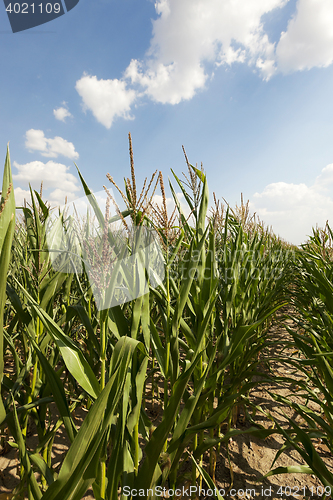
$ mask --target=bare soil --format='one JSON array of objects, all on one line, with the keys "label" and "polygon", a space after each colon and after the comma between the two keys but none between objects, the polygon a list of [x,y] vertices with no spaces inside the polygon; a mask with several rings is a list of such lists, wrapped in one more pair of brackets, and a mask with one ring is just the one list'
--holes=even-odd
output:
[{"label": "bare soil", "polygon": [[[272,468],[302,465],[307,465],[296,450],[288,450],[280,455],[272,467],[274,459],[284,442],[284,438],[279,434],[274,434],[265,439],[259,439],[250,435],[243,434],[233,438],[229,443],[229,461],[226,447],[223,448],[218,460],[216,470],[216,484],[227,491],[232,488],[227,496],[235,499],[254,498],[249,492],[255,490],[255,498],[275,500],[293,498],[318,500],[323,498],[322,484],[314,475],[302,474],[281,474],[262,479]],[[289,424],[285,415],[292,419],[299,424],[299,418],[290,407],[275,402],[267,391],[273,392],[282,396],[288,396],[296,402],[305,404],[297,395],[291,396],[298,381],[304,377],[300,372],[294,373],[288,365],[278,360],[271,363],[270,368],[273,374],[280,377],[285,376],[295,379],[295,383],[285,384],[274,383],[274,385],[260,384],[251,393],[251,400],[275,417],[281,427],[288,428]],[[282,350],[285,357],[292,354],[290,349],[283,349],[286,340],[290,340],[290,336],[281,323],[277,322],[270,329],[270,336],[276,341],[282,341],[270,354],[278,357]],[[325,444],[318,442],[316,449],[327,466],[333,471],[333,458]],[[256,423],[268,428],[272,428],[272,422],[263,413],[257,412],[254,418]],[[235,428],[246,430],[252,425],[241,417],[236,423]],[[292,326],[292,321],[287,319],[284,322]],[[310,402],[308,406],[315,410],[314,405]],[[249,497],[245,496],[248,489]]]}]

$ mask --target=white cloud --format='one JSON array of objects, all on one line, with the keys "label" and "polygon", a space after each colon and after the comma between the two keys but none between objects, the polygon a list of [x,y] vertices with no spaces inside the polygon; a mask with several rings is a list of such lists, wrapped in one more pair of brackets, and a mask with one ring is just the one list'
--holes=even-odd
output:
[{"label": "white cloud", "polygon": [[305,241],[307,236],[312,234],[312,227],[318,225],[323,227],[328,219],[333,215],[333,199],[332,195],[333,179],[333,163],[322,169],[321,173],[315,180],[313,186],[308,186],[304,183],[298,184],[279,182],[270,184],[260,193],[255,193],[250,204],[252,212],[256,212],[265,223],[273,226],[274,232],[286,240],[295,244],[299,244]]},{"label": "white cloud", "polygon": [[116,117],[130,118],[131,105],[143,95],[156,102],[175,105],[184,100],[191,100],[199,91],[203,90],[214,75],[214,69],[218,66],[226,67],[236,63],[249,65],[266,81],[278,72],[286,72],[306,69],[317,66],[327,66],[333,62],[333,0],[298,0],[296,12],[289,22],[286,33],[282,33],[278,44],[271,42],[265,30],[263,15],[285,6],[291,0],[155,0],[156,19],[152,21],[152,35],[149,48],[143,60],[132,59],[126,69],[121,79],[99,80],[96,76],[84,75],[76,84],[76,89],[83,101],[84,108],[91,110],[97,120],[109,129]]},{"label": "white cloud", "polygon": [[31,129],[26,132],[26,141],[25,145],[27,149],[33,150],[37,150],[43,152],[43,153],[48,152],[48,146],[47,141],[44,135],[44,131],[40,130]]},{"label": "white cloud", "polygon": [[43,181],[43,189],[61,189],[67,196],[71,196],[72,193],[80,190],[76,177],[67,171],[71,168],[51,160],[46,163],[39,161],[33,161],[29,163],[21,165],[14,161],[14,165],[17,169],[18,173],[13,175],[13,179],[18,183],[25,185],[31,184],[34,189],[39,190],[41,182]]},{"label": "white cloud", "polygon": [[40,152],[42,156],[56,158],[60,155],[67,157],[71,159],[76,159],[80,156],[75,150],[73,143],[69,142],[61,137],[57,136],[53,139],[47,139],[42,130],[29,129],[26,133],[26,140],[25,145],[27,149],[31,151],[36,150]]},{"label": "white cloud", "polygon": [[72,115],[68,110],[68,109],[64,107],[60,107],[58,108],[53,110],[54,115],[57,120],[65,122],[65,119],[68,117],[72,117]]},{"label": "white cloud", "polygon": [[153,35],[145,63],[133,59],[125,72],[125,77],[130,79],[133,84],[138,83],[144,87],[148,96],[157,102],[176,104],[185,99],[191,99],[199,89],[203,89],[209,75],[204,63],[211,63],[229,65],[235,62],[247,63],[256,66],[264,78],[268,79],[274,72],[274,46],[265,34],[261,20],[262,15],[286,4],[288,0],[219,0],[159,0],[154,4],[159,18],[153,21]]},{"label": "white cloud", "polygon": [[97,120],[107,128],[110,128],[113,122],[116,117],[121,117],[125,119],[132,119],[130,112],[130,108],[136,97],[136,90],[128,89],[125,81],[116,79],[103,80],[103,79],[98,80],[96,76],[84,75],[81,79],[76,82],[76,89],[83,101],[83,105],[84,109],[90,109]]},{"label": "white cloud", "polygon": [[14,189],[15,201],[16,206],[24,206],[24,200],[26,200],[29,202],[31,198],[30,195],[30,190],[25,190],[19,187],[18,187]]},{"label": "white cloud", "polygon": [[62,206],[66,203],[70,203],[71,202],[76,198],[77,194],[78,193],[69,192],[63,189],[57,188],[49,193],[47,196],[47,199],[51,206],[51,207],[55,207]]},{"label": "white cloud", "polygon": [[314,185],[314,189],[319,192],[324,193],[326,193],[332,190],[333,184],[333,163],[332,163],[323,168],[320,175],[316,178]]},{"label": "white cloud", "polygon": [[309,69],[313,67],[328,67],[333,61],[333,4],[332,0],[299,0],[297,6],[297,13],[290,21],[288,25],[287,31],[282,33],[281,37],[276,49],[278,67],[281,71],[286,72]]},{"label": "white cloud", "polygon": [[[48,204],[53,208],[64,205],[66,198],[69,203],[75,196],[73,193],[68,195],[69,194],[59,188],[53,191],[43,189],[42,200]],[[30,190],[24,190],[19,187],[15,189],[15,197],[16,207],[24,206],[24,200],[31,205],[31,197]],[[36,191],[39,192],[40,190],[40,186]]]}]

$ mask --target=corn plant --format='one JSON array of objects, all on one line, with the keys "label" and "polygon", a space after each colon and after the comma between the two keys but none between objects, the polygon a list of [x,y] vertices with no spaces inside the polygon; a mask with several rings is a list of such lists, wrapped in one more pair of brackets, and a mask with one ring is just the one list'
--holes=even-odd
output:
[{"label": "corn plant", "polygon": [[[14,190],[13,186],[10,162],[9,148],[7,145],[7,154],[5,163],[0,206],[0,382],[2,383],[4,370],[3,353],[3,342],[4,326],[3,321],[6,297],[5,293],[7,273],[10,261],[10,255],[15,226],[15,207]],[[2,423],[6,415],[2,399],[0,396],[0,423]]]}]

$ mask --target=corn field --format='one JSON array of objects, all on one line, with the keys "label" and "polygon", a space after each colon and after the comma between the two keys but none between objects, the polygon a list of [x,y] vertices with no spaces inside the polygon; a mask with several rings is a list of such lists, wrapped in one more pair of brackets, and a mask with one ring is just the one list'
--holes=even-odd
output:
[{"label": "corn field", "polygon": [[[295,473],[315,475],[323,485],[323,498],[330,499],[333,486],[333,473],[315,449],[318,438],[333,452],[333,233],[328,224],[324,230],[315,229],[309,241],[298,249],[280,240],[257,219],[251,216],[245,203],[233,210],[216,200],[210,209],[208,181],[203,170],[192,166],[185,156],[188,172],[183,180],[172,171],[173,181],[170,186],[176,210],[168,214],[163,176],[156,172],[139,193],[136,184],[132,148],[130,140],[131,174],[122,191],[108,173],[109,186],[114,188],[124,204],[124,211],[115,206],[116,216],[110,217],[110,206],[116,202],[106,186],[107,203],[103,212],[78,169],[78,173],[91,211],[79,222],[65,211],[52,210],[41,194],[31,189],[31,203],[23,206],[21,220],[16,217],[9,149],[6,156],[0,207],[0,426],[2,448],[17,448],[20,459],[20,484],[6,499],[81,500],[90,487],[96,500],[160,498],[158,487],[173,491],[172,498],[185,498],[176,493],[177,488],[201,485],[212,488],[216,499],[224,498],[216,488],[215,469],[222,447],[227,448],[230,438],[242,432],[234,426],[241,411],[249,424],[243,432],[263,438],[278,433],[285,441],[277,456],[292,448],[301,455],[304,465],[273,468],[267,475]],[[282,426],[271,414],[272,426],[268,429],[254,424],[253,413],[263,411],[249,396],[255,386],[275,383],[275,374],[259,368],[270,363],[268,328],[282,311],[293,320],[295,327],[289,327],[288,352],[283,361],[304,375],[296,387],[298,401],[270,392],[272,398],[292,409],[301,420],[288,417],[288,426]],[[54,441],[59,431],[66,434],[70,444],[59,465],[52,463]],[[26,443],[32,427],[38,435],[38,443],[33,449]],[[180,191],[188,207],[184,211],[175,191]],[[289,384],[293,377],[287,374],[276,382]],[[162,203],[154,204],[154,195],[160,192]],[[309,400],[316,404],[317,412],[309,408]],[[82,422],[75,417],[81,412],[85,416]]]}]

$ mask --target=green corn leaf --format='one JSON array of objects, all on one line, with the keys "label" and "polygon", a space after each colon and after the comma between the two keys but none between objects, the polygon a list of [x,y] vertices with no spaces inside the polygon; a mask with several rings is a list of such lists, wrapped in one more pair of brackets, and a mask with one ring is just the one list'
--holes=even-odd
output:
[{"label": "green corn leaf", "polygon": [[33,217],[32,222],[33,228],[33,232],[36,239],[36,245],[32,248],[36,251],[35,256],[35,264],[37,270],[39,267],[39,260],[41,264],[47,255],[37,253],[43,248],[45,237],[45,231],[43,231],[43,227],[41,222],[32,189],[30,183],[29,186],[31,196],[33,211]]},{"label": "green corn leaf", "polygon": [[148,293],[143,296],[142,312],[141,319],[142,332],[143,334],[144,344],[146,348],[148,353],[149,353],[150,349],[150,340],[151,336],[150,323],[150,294]]},{"label": "green corn leaf", "polygon": [[295,474],[299,473],[304,474],[314,474],[314,471],[308,466],[302,465],[304,466],[287,466],[283,467],[281,466],[276,468],[265,475],[262,477],[265,478],[275,475],[284,474]]},{"label": "green corn leaf", "polygon": [[298,446],[295,440],[291,439],[285,431],[276,421],[277,428],[282,432],[290,443],[298,452],[302,457],[309,467],[325,486],[333,487],[333,474],[329,470],[316,450],[308,434],[295,423],[287,416],[289,422],[296,433],[298,439],[302,443],[303,447]]},{"label": "green corn leaf", "polygon": [[108,430],[120,399],[123,393],[124,386],[133,354],[137,348],[144,352],[144,346],[134,339],[123,337],[117,343],[111,358],[112,376],[103,390],[98,397],[89,411],[64,460],[57,480],[51,485],[43,496],[43,500],[80,500],[85,492],[97,477],[99,460],[101,453],[104,448],[104,439]]},{"label": "green corn leaf", "polygon": [[244,347],[244,343],[254,334],[256,329],[269,317],[273,314],[285,304],[281,304],[273,308],[257,321],[251,325],[245,325],[238,327],[236,331],[233,334],[230,345],[228,351],[229,351],[219,367],[219,371],[223,369],[229,364],[233,362],[243,351]]},{"label": "green corn leaf", "polygon": [[[193,395],[188,398],[182,411],[173,433],[173,436],[169,444],[168,450],[170,454],[170,449],[175,441],[177,441],[184,433],[193,414],[197,409],[197,404],[203,388],[207,380],[207,376],[215,359],[216,347],[215,347],[205,371],[201,378],[196,385],[195,390]],[[181,456],[184,447],[179,446],[177,452],[172,454],[171,457],[172,467],[176,466]]]},{"label": "green corn leaf", "polygon": [[4,169],[2,188],[1,194],[0,211],[0,251],[2,251],[4,245],[4,241],[9,227],[12,220],[15,215],[15,204],[14,191],[12,177],[10,159],[9,148],[7,145],[7,152]]},{"label": "green corn leaf", "polygon": [[255,427],[250,428],[245,430],[231,429],[224,435],[219,438],[207,438],[200,444],[198,446],[193,454],[194,459],[199,459],[201,455],[202,455],[211,448],[217,445],[222,442],[228,442],[230,438],[236,436],[249,434],[259,439],[265,439],[270,436],[274,434],[281,434],[277,429],[259,429]]},{"label": "green corn leaf", "polygon": [[203,182],[202,195],[199,211],[198,221],[197,226],[198,236],[200,237],[204,234],[206,222],[206,216],[208,207],[209,197],[208,183],[207,182],[206,176],[203,175],[201,171],[192,167],[196,172]]},{"label": "green corn leaf", "polygon": [[117,328],[118,335],[122,336],[126,335],[130,336],[130,326],[128,321],[120,305],[116,305],[118,306],[113,307],[109,310],[109,314],[112,319],[114,322]]},{"label": "green corn leaf", "polygon": [[17,280],[15,280],[30,303],[32,308],[41,320],[44,326],[56,343],[63,357],[65,363],[68,369],[73,376],[82,387],[94,400],[100,392],[100,386],[92,369],[80,350],[76,345],[73,340],[69,338],[46,312],[41,308],[21,285]]},{"label": "green corn leaf", "polygon": [[21,430],[20,425],[17,414],[14,401],[13,402],[13,407],[14,429],[12,426],[11,429],[15,437],[16,441],[18,445],[20,456],[20,461],[26,472],[29,483],[34,500],[38,500],[42,498],[42,494],[40,490],[33,472],[30,461]]},{"label": "green corn leaf", "polygon": [[132,317],[131,332],[131,337],[136,339],[139,331],[139,329],[141,318],[141,314],[143,302],[143,298],[144,297],[140,296],[133,301]]},{"label": "green corn leaf", "polygon": [[177,207],[178,212],[180,216],[182,228],[186,234],[193,236],[194,232],[194,230],[190,227],[184,214],[177,196],[175,191],[170,181],[169,180],[169,184],[174,201]]},{"label": "green corn leaf", "polygon": [[104,216],[98,204],[94,195],[90,190],[83,177],[77,165],[75,164],[86,196],[88,197],[88,200],[93,209],[96,216],[99,224],[100,224],[100,227],[104,227]]},{"label": "green corn leaf", "polygon": [[11,303],[17,312],[19,318],[22,322],[24,324],[29,324],[32,318],[31,317],[28,311],[23,309],[23,307],[20,298],[14,289],[7,282],[6,291]]},{"label": "green corn leaf", "polygon": [[[15,225],[15,202],[10,161],[9,148],[7,145],[7,153],[5,163],[1,196],[0,203],[0,385],[2,383],[4,367],[3,352],[3,319],[6,296],[6,288],[7,274],[10,260],[12,243],[14,235]],[[6,416],[2,398],[0,395],[0,425]]]},{"label": "green corn leaf", "polygon": [[131,378],[131,374],[127,373],[126,381],[125,381],[121,404],[121,408],[119,412],[119,416],[117,423],[115,435],[111,438],[114,444],[111,454],[107,474],[108,483],[107,488],[107,497],[111,500],[118,500],[118,485],[121,475],[126,482],[126,479],[127,474],[134,474],[134,463],[132,459],[128,460],[131,456],[128,443],[125,439],[126,421],[126,417],[128,409],[130,397]]},{"label": "green corn leaf", "polygon": [[177,331],[180,321],[181,317],[189,295],[192,283],[194,278],[195,272],[199,264],[198,259],[192,259],[194,248],[199,255],[203,248],[206,240],[206,236],[209,228],[207,227],[198,245],[194,247],[194,241],[192,240],[191,248],[186,256],[186,263],[184,271],[184,278],[182,281],[178,299],[177,302],[173,319],[173,329]]},{"label": "green corn leaf", "polygon": [[213,492],[214,496],[217,500],[224,500],[224,499],[220,494],[217,488],[212,479],[207,473],[197,462],[193,457],[194,456],[190,455],[192,461],[202,477],[207,484]]},{"label": "green corn leaf", "polygon": [[47,482],[48,486],[50,486],[54,481],[53,473],[39,453],[33,453],[35,454],[30,454],[30,461],[38,468],[40,472],[45,478]]},{"label": "green corn leaf", "polygon": [[175,178],[177,183],[179,186],[184,196],[184,197],[188,204],[191,211],[191,213],[194,209],[193,203],[192,202],[190,198],[183,185],[183,184],[173,170],[171,168],[171,171]]},{"label": "green corn leaf", "polygon": [[40,207],[42,210],[44,218],[45,220],[48,217],[49,213],[49,208],[46,206],[41,198],[40,194],[35,190],[34,192],[37,199]]},{"label": "green corn leaf", "polygon": [[53,395],[61,417],[62,417],[68,436],[71,442],[73,441],[77,432],[76,428],[72,420],[68,406],[65,393],[64,388],[56,373],[47,360],[43,354],[34,340],[31,337],[30,340],[38,357],[45,374]]},{"label": "green corn leaf", "polygon": [[135,425],[137,425],[139,420],[141,408],[143,393],[148,361],[147,355],[143,360],[140,366],[136,375],[135,384],[134,388],[135,388],[136,403],[131,412],[127,418],[127,427],[130,434],[132,434]]},{"label": "green corn leaf", "polygon": [[[15,410],[17,414],[24,413],[31,409],[39,407],[39,409],[43,405],[48,405],[48,404],[53,402],[54,401],[52,397],[44,397],[36,400],[30,403],[25,404],[16,408],[16,410]],[[10,422],[12,426],[13,424],[13,420],[14,416],[13,411],[9,411],[6,416],[5,420],[3,421],[8,422]]]},{"label": "green corn leaf", "polygon": [[184,448],[187,444],[192,438],[193,434],[199,433],[200,431],[204,431],[211,428],[214,428],[225,420],[230,411],[239,395],[238,392],[237,394],[233,394],[225,398],[209,417],[204,421],[200,423],[187,428],[179,438],[175,440],[173,440],[172,444],[168,448],[168,452],[172,453],[180,447]]},{"label": "green corn leaf", "polygon": [[98,353],[99,349],[99,344],[95,332],[93,328],[90,320],[86,311],[84,307],[80,305],[75,305],[73,306],[69,306],[66,313],[66,321],[72,320],[72,317],[77,316],[80,320],[85,328],[91,341],[95,348]]},{"label": "green corn leaf", "polygon": [[201,356],[200,352],[197,357],[192,362],[190,367],[183,373],[180,376],[174,385],[173,392],[166,409],[162,421],[153,433],[145,449],[146,456],[138,475],[136,484],[138,489],[142,488],[146,490],[150,488],[158,462],[159,457],[176,417],[181,399],[188,381],[194,370]]},{"label": "green corn leaf", "polygon": [[160,368],[162,374],[165,379],[166,377],[166,371],[165,367],[166,363],[165,358],[165,349],[162,343],[161,339],[154,323],[153,319],[151,317],[150,322],[150,329],[152,337],[151,338],[152,347]]}]

